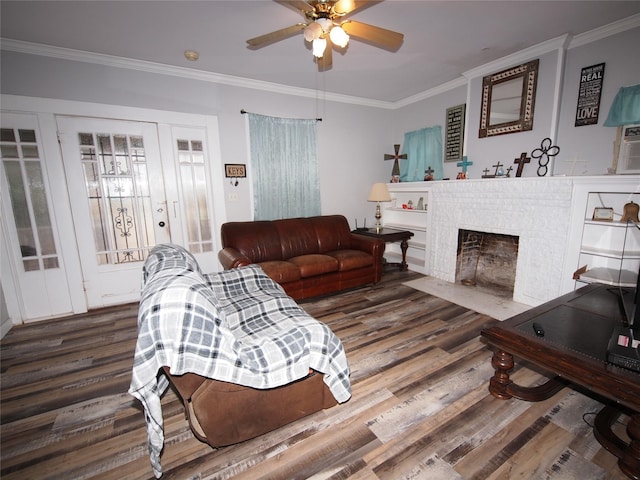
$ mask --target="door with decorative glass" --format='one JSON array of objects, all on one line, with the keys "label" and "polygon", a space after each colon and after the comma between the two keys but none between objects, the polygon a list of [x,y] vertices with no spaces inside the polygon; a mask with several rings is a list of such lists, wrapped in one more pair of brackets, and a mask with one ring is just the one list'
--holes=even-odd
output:
[{"label": "door with decorative glass", "polygon": [[142,265],[150,249],[156,244],[171,242],[171,227],[162,169],[157,125],[152,123],[73,117],[57,117],[58,131],[67,182],[88,307],[92,308],[138,300],[142,281]]},{"label": "door with decorative glass", "polygon": [[48,179],[42,138],[36,115],[3,112],[1,119],[0,152],[1,161],[0,172],[0,210],[2,214],[0,240],[5,243],[8,261],[2,265],[3,287],[11,286],[22,299],[19,305],[20,315],[27,320],[66,314],[72,311],[67,273],[60,251],[60,239],[56,225]]}]

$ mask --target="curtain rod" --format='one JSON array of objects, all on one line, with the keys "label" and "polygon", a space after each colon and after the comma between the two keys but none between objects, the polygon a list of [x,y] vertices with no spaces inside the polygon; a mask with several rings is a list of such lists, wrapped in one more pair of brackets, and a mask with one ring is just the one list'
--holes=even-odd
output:
[{"label": "curtain rod", "polygon": [[[242,109],[241,108],[240,113],[243,114],[251,113],[252,112],[248,112],[244,109]],[[322,118],[316,118],[315,121],[318,122],[322,122]]]}]

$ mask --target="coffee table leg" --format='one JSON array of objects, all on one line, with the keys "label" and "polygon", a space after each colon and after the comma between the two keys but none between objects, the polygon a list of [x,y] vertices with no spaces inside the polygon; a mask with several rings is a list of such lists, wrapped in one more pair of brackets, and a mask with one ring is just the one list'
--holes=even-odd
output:
[{"label": "coffee table leg", "polygon": [[406,261],[406,254],[408,247],[408,241],[405,239],[403,239],[400,244],[401,248],[402,256],[402,261],[400,266],[400,270],[403,271],[407,271],[408,269],[408,265]]},{"label": "coffee table leg", "polygon": [[618,464],[621,471],[631,478],[636,479],[640,479],[640,413],[634,413],[631,417],[627,427],[627,433],[631,441],[629,445],[624,450],[622,455],[619,459]]},{"label": "coffee table leg", "polygon": [[491,363],[495,371],[494,376],[490,379],[489,390],[494,397],[501,399],[508,399],[513,398],[511,394],[507,392],[508,387],[512,382],[509,377],[509,373],[514,367],[514,360],[512,355],[504,351],[498,350],[493,353]]}]

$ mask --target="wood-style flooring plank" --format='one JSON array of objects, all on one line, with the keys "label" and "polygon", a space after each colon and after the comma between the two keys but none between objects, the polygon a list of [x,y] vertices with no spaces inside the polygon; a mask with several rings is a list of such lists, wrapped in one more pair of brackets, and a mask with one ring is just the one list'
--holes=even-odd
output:
[{"label": "wood-style flooring plank", "polygon": [[[300,303],[312,315],[328,324],[343,342],[352,371],[353,397],[346,403],[309,416],[260,437],[216,450],[197,440],[190,430],[180,398],[170,389],[162,399],[166,441],[162,457],[165,480],[284,479],[344,480],[421,479],[506,479],[516,474],[524,478],[598,478],[618,480],[624,477],[617,468],[616,459],[597,444],[587,422],[601,405],[594,399],[567,387],[545,402],[500,401],[488,393],[491,353],[478,334],[497,320],[411,288],[402,283],[420,277],[416,273],[388,271],[378,284]],[[149,462],[145,424],[140,404],[127,394],[137,332],[137,305],[130,304],[58,319],[16,326],[0,342],[0,477],[9,480],[81,479],[148,480],[154,479]],[[518,364],[511,377],[522,384],[538,384],[546,378],[539,372]],[[615,428],[624,431],[624,417]]]}]

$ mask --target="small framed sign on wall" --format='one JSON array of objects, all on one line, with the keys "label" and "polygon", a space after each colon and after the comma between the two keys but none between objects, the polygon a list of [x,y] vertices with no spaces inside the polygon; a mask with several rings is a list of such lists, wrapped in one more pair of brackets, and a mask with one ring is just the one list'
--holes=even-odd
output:
[{"label": "small framed sign on wall", "polygon": [[588,125],[597,124],[599,115],[599,111],[602,87],[605,67],[605,63],[601,63],[593,66],[583,68],[581,71],[578,96],[575,123],[575,127]]},{"label": "small framed sign on wall", "polygon": [[445,158],[445,162],[452,162],[462,160],[464,139],[465,117],[466,104],[464,104],[446,109],[446,123]]},{"label": "small framed sign on wall", "polygon": [[245,164],[225,164],[225,174],[226,178],[246,178],[246,171]]}]

